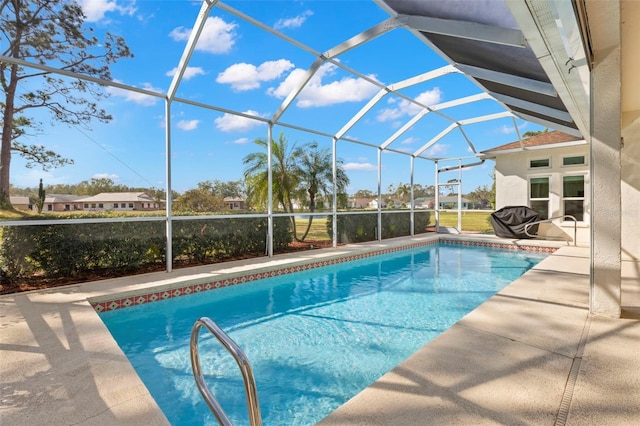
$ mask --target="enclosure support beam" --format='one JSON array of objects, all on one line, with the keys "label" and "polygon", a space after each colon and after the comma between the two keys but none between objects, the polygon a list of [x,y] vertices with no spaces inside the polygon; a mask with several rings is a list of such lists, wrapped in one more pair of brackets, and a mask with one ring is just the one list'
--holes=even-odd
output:
[{"label": "enclosure support beam", "polygon": [[337,141],[337,137],[332,137],[332,155],[333,159],[332,164],[333,191],[332,225],[332,245],[334,248],[337,247],[338,238],[337,225]]},{"label": "enclosure support beam", "polygon": [[591,74],[590,131],[590,147],[591,199],[596,208],[591,208],[591,258],[590,313],[617,318],[621,316],[621,114],[621,75],[620,64],[621,60],[620,37],[620,3],[616,1],[606,2],[594,2],[587,2],[589,8],[589,17],[594,17],[595,22],[590,27],[595,34],[594,40],[601,40],[600,45],[593,45],[594,62]]},{"label": "enclosure support beam", "polygon": [[438,160],[434,161],[435,173],[435,186],[434,184],[435,192],[434,196],[435,200],[434,208],[435,210],[435,230],[437,234],[439,231],[440,223],[439,206],[440,202],[439,197],[439,181]]},{"label": "enclosure support beam", "polygon": [[411,236],[415,236],[415,219],[414,214],[415,216],[414,195],[414,179],[415,161],[415,157],[411,155],[410,160],[410,228]]},{"label": "enclosure support beam", "polygon": [[267,202],[268,224],[268,228],[266,241],[267,245],[267,253],[268,257],[273,257],[273,188],[272,165],[272,140],[273,124],[269,123],[267,127],[267,154],[268,184],[268,198]]},{"label": "enclosure support beam", "polygon": [[382,167],[382,153],[383,149],[379,147],[378,151],[378,155],[377,170],[378,174],[377,183],[377,189],[378,195],[377,193],[378,204],[377,208],[378,212],[377,225],[377,240],[382,242],[382,209],[381,185],[382,173],[381,171]]},{"label": "enclosure support beam", "polygon": [[172,201],[171,162],[171,101],[167,98],[165,101],[165,182],[165,189],[166,195],[165,200],[165,211],[166,241],[165,256],[166,272],[172,272],[172,261],[173,257],[172,252]]}]

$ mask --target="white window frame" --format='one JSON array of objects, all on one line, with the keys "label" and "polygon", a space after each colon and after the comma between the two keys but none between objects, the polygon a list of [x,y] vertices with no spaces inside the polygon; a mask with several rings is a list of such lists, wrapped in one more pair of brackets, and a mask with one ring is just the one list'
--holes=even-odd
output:
[{"label": "white window frame", "polygon": [[[587,197],[588,175],[587,173],[565,173],[561,175],[561,191],[560,204],[561,210],[563,215],[567,214],[565,210],[565,201],[569,201],[582,200],[583,209],[582,216],[582,220],[577,221],[578,224],[583,224],[586,222],[587,212]],[[583,176],[583,197],[565,197],[564,190],[564,179],[567,177],[574,177],[577,176]],[[563,220],[563,224],[568,223],[573,224],[572,220],[565,218]]]},{"label": "white window frame", "polygon": [[[528,159],[528,169],[531,170],[549,169],[552,168],[552,161],[551,157],[538,157],[536,158],[532,158]],[[534,161],[539,161],[542,160],[547,160],[549,165],[545,166],[532,167],[531,163]]]},{"label": "white window frame", "polygon": [[[528,185],[527,184],[528,198],[528,203],[529,207],[533,208],[532,205],[532,201],[547,201],[547,219],[551,218],[551,210],[552,176],[544,174],[546,175],[529,176],[527,181]],[[532,179],[539,179],[541,178],[546,178],[548,187],[548,193],[546,198],[533,198],[531,191],[531,183]]]},{"label": "white window frame", "polygon": [[[561,167],[564,168],[572,168],[577,167],[584,166],[588,165],[587,161],[587,156],[586,154],[583,154],[579,155],[565,155],[561,157]],[[565,158],[572,158],[575,157],[583,157],[583,163],[577,164],[571,164],[565,165],[564,162]]]}]

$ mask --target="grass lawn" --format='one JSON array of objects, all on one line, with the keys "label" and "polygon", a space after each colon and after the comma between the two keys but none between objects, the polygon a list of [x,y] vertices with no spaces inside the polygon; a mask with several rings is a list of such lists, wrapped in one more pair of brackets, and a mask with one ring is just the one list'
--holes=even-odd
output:
[{"label": "grass lawn", "polygon": [[[314,217],[312,221],[311,228],[305,240],[310,240],[314,241],[323,240],[331,240],[331,236],[328,234],[327,230],[326,221],[327,221],[326,217]],[[303,236],[308,224],[308,219],[304,218],[296,218],[296,227],[298,238]]]},{"label": "grass lawn", "polygon": [[[489,233],[493,233],[493,229],[489,219],[490,215],[493,211],[475,211],[473,210],[467,211],[462,210],[462,232],[467,231]],[[440,211],[440,225],[448,227],[457,227],[458,221],[457,211]],[[432,220],[432,222],[435,221],[435,213]]]},{"label": "grass lawn", "polygon": [[[469,211],[462,211],[462,228],[463,232],[470,232],[493,233],[493,229],[488,218],[493,211],[479,211],[471,210]],[[306,238],[308,240],[330,240],[331,236],[327,233],[326,224],[326,218],[317,217],[313,219],[311,230]],[[448,227],[457,227],[457,211],[440,211],[440,225]],[[308,220],[303,218],[296,218],[297,236],[301,237],[305,232]],[[435,225],[435,213],[431,211],[431,223]]]}]

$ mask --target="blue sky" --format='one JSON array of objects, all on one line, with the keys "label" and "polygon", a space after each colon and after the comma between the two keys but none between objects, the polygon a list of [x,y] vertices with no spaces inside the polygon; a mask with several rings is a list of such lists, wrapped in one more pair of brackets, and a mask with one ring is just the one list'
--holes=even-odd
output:
[{"label": "blue sky", "polygon": [[[108,87],[109,98],[101,104],[114,118],[109,124],[92,123],[90,129],[55,124],[39,111],[37,117],[44,125],[43,132],[24,142],[42,144],[73,160],[75,164],[44,172],[40,168],[28,169],[17,155],[12,159],[12,184],[22,187],[36,187],[41,177],[45,184],[76,183],[96,177],[107,177],[123,185],[165,188],[165,104],[161,99]],[[177,93],[177,97],[263,118],[271,117],[317,56],[293,45],[220,8],[213,7]],[[136,57],[112,65],[112,78],[124,84],[166,94],[202,3],[191,1],[161,1],[81,0],[88,24],[100,32],[108,31],[124,37]],[[173,101],[171,108],[172,155],[172,189],[182,192],[206,180],[240,180],[243,174],[242,158],[257,149],[252,140],[267,137],[267,125],[261,122]],[[231,1],[225,3],[318,52],[324,52],[390,17],[372,0],[328,1],[282,1]],[[282,117],[280,121],[334,135],[378,92],[380,88],[332,64],[324,64]],[[398,28],[338,57],[340,63],[384,85],[392,84],[448,64],[406,29]],[[421,109],[400,97],[388,94],[345,135],[376,146],[382,144]],[[339,140],[337,148],[351,182],[348,192],[364,189],[377,190],[378,149]],[[431,106],[482,92],[462,74],[451,74],[402,90],[404,95]],[[518,139],[511,117],[465,126],[464,131],[479,151]],[[397,151],[413,153],[452,123],[431,112],[389,146]],[[386,152],[382,156],[382,188],[410,180],[410,156]],[[455,129],[424,153],[428,156],[440,158],[468,157],[472,154],[461,132]],[[494,100],[485,100],[440,111],[456,121],[504,111]],[[490,184],[491,161],[463,172],[463,192],[470,192],[479,185]],[[291,143],[302,144],[313,141],[331,148],[331,138],[281,126],[274,126],[274,137],[283,132]],[[428,160],[415,160],[415,183],[434,184],[434,164]],[[517,119],[520,131],[539,130],[539,126]],[[458,177],[457,172],[441,176],[441,181]],[[441,166],[453,165],[458,161],[441,161]]]}]

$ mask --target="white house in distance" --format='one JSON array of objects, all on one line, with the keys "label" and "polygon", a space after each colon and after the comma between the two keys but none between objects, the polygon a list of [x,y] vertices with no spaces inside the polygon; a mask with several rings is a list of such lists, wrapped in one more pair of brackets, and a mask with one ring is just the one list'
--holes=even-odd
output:
[{"label": "white house in distance", "polygon": [[77,202],[82,203],[82,209],[91,211],[102,210],[110,210],[125,211],[129,210],[144,211],[148,211],[161,209],[162,205],[152,197],[143,192],[107,192],[88,197],[80,198]]},{"label": "white house in distance", "polygon": [[[581,245],[588,245],[591,202],[588,189],[590,184],[589,171],[589,147],[585,140],[559,131],[548,131],[523,140],[496,147],[482,153],[496,162],[496,210],[509,206],[528,206],[537,211],[543,219],[552,219],[551,224],[540,224],[539,233],[543,238],[563,239],[574,242],[574,223],[576,226],[576,244]],[[571,219],[567,215],[577,218],[577,224]]]},{"label": "white house in distance", "polygon": [[80,199],[84,197],[78,195],[64,194],[45,194],[45,198],[42,211],[45,212],[50,212],[54,211],[58,212],[67,211],[77,211],[82,210],[82,204]]}]

